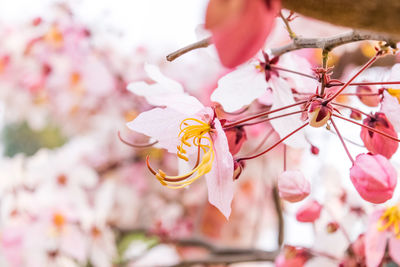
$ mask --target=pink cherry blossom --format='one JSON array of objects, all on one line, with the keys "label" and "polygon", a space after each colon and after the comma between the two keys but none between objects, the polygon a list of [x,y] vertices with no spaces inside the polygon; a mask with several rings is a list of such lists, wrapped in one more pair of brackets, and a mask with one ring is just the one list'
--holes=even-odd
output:
[{"label": "pink cherry blossom", "polygon": [[379,266],[385,253],[386,248],[388,244],[388,251],[390,256],[395,263],[400,264],[400,231],[399,233],[400,225],[400,212],[398,206],[393,206],[386,209],[378,210],[371,214],[365,236],[365,251],[367,267],[375,267]]},{"label": "pink cherry blossom", "polygon": [[322,207],[316,200],[311,200],[302,206],[296,213],[296,217],[297,221],[302,222],[313,222],[319,218]]},{"label": "pink cherry blossom", "polygon": [[280,197],[290,202],[297,202],[302,200],[309,195],[310,191],[310,184],[308,180],[307,181],[300,171],[284,171],[278,179],[278,185],[279,193]]},{"label": "pink cherry blossom", "polygon": [[[397,151],[398,147],[398,142],[382,135],[371,131],[363,127],[362,126],[360,135],[366,148],[372,153],[376,154],[380,154],[390,159],[395,152]],[[397,139],[397,134],[389,120],[386,117],[384,113],[378,112],[368,117],[363,120],[363,124],[385,133]]]},{"label": "pink cherry blossom", "polygon": [[395,169],[385,157],[381,155],[361,154],[356,157],[356,159],[350,170],[350,177],[353,184],[360,195],[365,200],[377,204],[382,203],[392,198],[393,193],[397,183],[397,174]]},{"label": "pink cherry blossom", "polygon": [[252,0],[254,1],[241,0],[237,1],[233,0],[226,1],[216,0],[210,0],[207,10],[205,27],[212,31],[212,40],[216,47],[220,59],[223,65],[231,68],[243,63],[255,55],[262,47],[273,26],[275,19],[280,7],[280,0]]}]

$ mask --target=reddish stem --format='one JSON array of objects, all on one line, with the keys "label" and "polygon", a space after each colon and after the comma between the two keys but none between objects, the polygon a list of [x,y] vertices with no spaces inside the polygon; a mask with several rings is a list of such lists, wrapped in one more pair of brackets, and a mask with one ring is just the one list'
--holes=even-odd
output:
[{"label": "reddish stem", "polygon": [[332,118],[330,120],[340,140],[349,158],[353,164],[354,166],[354,160],[351,155],[341,135],[337,127]]},{"label": "reddish stem", "polygon": [[381,54],[380,50],[376,55],[367,62],[354,76],[342,86],[342,88],[338,90],[335,94],[325,101],[327,103],[328,103],[337,97],[341,92],[347,88],[352,81],[356,78],[365,70],[373,64]]},{"label": "reddish stem", "polygon": [[[355,86],[372,85],[400,85],[400,81],[390,81],[388,82],[366,82],[352,83],[348,85],[350,86]],[[327,87],[340,86],[346,84],[338,80],[330,80],[328,84],[327,83]],[[335,84],[330,83],[333,81]]]},{"label": "reddish stem", "polygon": [[347,105],[334,102],[331,103],[334,105],[335,105],[350,109],[358,112],[366,116],[371,117],[372,117],[371,115],[364,112],[356,108],[354,108],[350,106]]},{"label": "reddish stem", "polygon": [[283,146],[283,168],[285,172],[287,169],[287,147],[285,143]]},{"label": "reddish stem", "polygon": [[296,71],[287,69],[271,64],[270,67],[274,69],[282,71],[291,73],[299,75],[305,77],[310,78],[316,80],[318,80],[318,78],[314,76],[303,73]]},{"label": "reddish stem", "polygon": [[305,100],[286,106],[282,107],[277,109],[264,112],[248,117],[240,120],[236,122],[234,122],[230,124],[226,124],[224,127],[224,128],[228,128],[239,125],[240,124],[248,121],[251,120],[267,115],[280,111],[286,109],[303,104],[307,103],[308,101],[309,100]]},{"label": "reddish stem", "polygon": [[294,134],[302,129],[309,124],[307,122],[289,134],[285,136],[285,137],[281,139],[276,143],[267,149],[255,155],[241,158],[237,159],[237,162],[247,160],[253,159],[258,157],[268,152],[280,144]]},{"label": "reddish stem", "polygon": [[253,151],[254,153],[258,151],[265,143],[272,134],[274,131],[271,127],[271,130],[267,132],[267,133],[259,144]]},{"label": "reddish stem", "polygon": [[375,129],[371,127],[357,122],[341,116],[334,114],[331,115],[334,116],[338,118],[342,119],[355,124],[359,126],[363,127],[373,132],[380,134],[397,142],[400,142],[400,140],[394,137],[379,130]]},{"label": "reddish stem", "polygon": [[[306,112],[306,110],[299,110],[301,111],[296,111],[289,113],[284,114],[273,117],[269,117],[261,120],[259,121],[248,123],[240,125],[235,125],[237,126],[241,126],[241,127],[245,126],[249,126],[265,122],[275,119],[280,118],[287,116],[296,114]],[[235,126],[230,126],[228,127],[224,127],[224,129],[226,129],[234,127]]]}]

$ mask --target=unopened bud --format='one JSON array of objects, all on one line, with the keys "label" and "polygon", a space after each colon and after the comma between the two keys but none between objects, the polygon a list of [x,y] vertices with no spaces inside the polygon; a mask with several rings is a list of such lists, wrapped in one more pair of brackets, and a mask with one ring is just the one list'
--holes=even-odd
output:
[{"label": "unopened bud", "polygon": [[362,118],[362,114],[360,112],[353,110],[352,110],[350,115],[350,119],[351,118],[355,120],[361,120]]},{"label": "unopened bud", "polygon": [[319,148],[313,145],[311,145],[311,153],[314,155],[318,155],[320,150],[319,149]]},{"label": "unopened bud", "polygon": [[243,127],[233,127],[225,130],[224,131],[228,141],[229,149],[230,153],[233,155],[237,154],[240,150],[243,144],[247,139],[247,136],[245,131]]},{"label": "unopened bud", "polygon": [[[358,86],[356,92],[358,95],[359,100],[364,104],[370,107],[376,107],[379,105],[381,98],[382,97],[378,94],[379,92],[379,90],[374,87],[367,86],[363,85],[364,86]],[[375,94],[377,95],[372,95]]]},{"label": "unopened bud", "polygon": [[235,180],[239,178],[243,170],[245,162],[241,161],[240,162],[234,161],[234,168],[233,179]]},{"label": "unopened bud", "polygon": [[328,233],[335,233],[339,228],[340,227],[338,223],[336,222],[331,222],[327,224],[326,229]]}]

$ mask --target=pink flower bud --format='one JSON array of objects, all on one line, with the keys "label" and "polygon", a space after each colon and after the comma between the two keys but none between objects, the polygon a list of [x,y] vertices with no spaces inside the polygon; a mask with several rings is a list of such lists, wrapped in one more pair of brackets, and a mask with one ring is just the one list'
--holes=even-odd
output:
[{"label": "pink flower bud", "polygon": [[352,109],[350,116],[350,118],[357,120],[361,120],[362,118],[362,114],[360,112],[353,110]]},{"label": "pink flower bud", "polygon": [[[381,96],[379,95],[365,96],[359,95],[358,97],[362,103],[370,107],[376,107],[379,105],[381,98]],[[369,86],[358,86],[356,92],[358,94],[374,94],[374,93],[378,94],[379,90],[376,89]]]},{"label": "pink flower bud", "polygon": [[278,267],[299,267],[304,266],[304,265],[311,257],[311,255],[303,248],[298,248],[291,246],[286,245],[275,260],[275,266]]},{"label": "pink flower bud", "polygon": [[279,196],[285,200],[292,202],[297,202],[302,200],[309,195],[310,191],[310,184],[308,180],[307,181],[300,171],[285,171],[279,176],[278,182]]},{"label": "pink flower bud", "polygon": [[225,130],[224,131],[228,141],[229,148],[230,154],[234,155],[239,152],[243,144],[247,139],[247,136],[245,131],[243,127],[232,127],[234,128],[229,128]]},{"label": "pink flower bud", "polygon": [[241,162],[234,161],[234,166],[233,179],[235,180],[239,178],[243,170],[245,164],[244,161],[239,161]]},{"label": "pink flower bud", "polygon": [[[376,154],[380,154],[388,158],[391,158],[393,154],[397,151],[398,147],[398,142],[382,135],[378,133],[373,132],[363,127],[362,127],[360,135],[363,142],[365,146],[371,153]],[[385,133],[396,138],[398,137],[397,134],[392,125],[386,117],[384,113],[378,112],[373,115],[364,119],[363,124]]]},{"label": "pink flower bud", "polygon": [[318,155],[319,153],[319,148],[313,145],[311,147],[311,153],[314,155]]},{"label": "pink flower bud", "polygon": [[327,232],[330,233],[334,233],[338,230],[340,226],[337,222],[333,221],[334,222],[329,222],[326,227]]},{"label": "pink flower bud", "polygon": [[316,200],[312,200],[304,205],[297,211],[296,215],[296,219],[300,222],[313,222],[319,218],[322,207]]},{"label": "pink flower bud", "polygon": [[356,157],[356,159],[350,170],[350,177],[353,184],[360,195],[365,200],[377,204],[382,203],[392,198],[393,193],[397,183],[397,174],[395,169],[385,157],[378,154],[374,155],[370,154],[361,154]]}]

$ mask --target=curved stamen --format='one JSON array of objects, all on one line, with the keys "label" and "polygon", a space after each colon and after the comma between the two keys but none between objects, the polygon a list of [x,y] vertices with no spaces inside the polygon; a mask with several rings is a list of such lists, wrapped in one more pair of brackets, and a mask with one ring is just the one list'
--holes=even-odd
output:
[{"label": "curved stamen", "polygon": [[120,131],[119,130],[117,134],[119,139],[122,143],[123,143],[129,146],[136,148],[145,148],[150,147],[158,143],[158,141],[156,140],[153,142],[146,144],[135,144],[130,142],[126,140],[121,137]]},{"label": "curved stamen", "polygon": [[[160,183],[166,187],[176,189],[184,187],[191,184],[203,175],[209,172],[211,169],[215,156],[212,139],[209,135],[212,130],[209,124],[195,118],[189,118],[182,121],[179,126],[180,130],[178,136],[180,139],[180,143],[177,147],[177,156],[181,159],[187,161],[189,160],[185,146],[190,147],[193,145],[197,147],[197,159],[195,164],[191,171],[183,175],[172,176],[159,169],[157,173],[149,164],[149,158],[146,158],[147,166],[152,174],[156,176]],[[208,142],[206,144],[202,143],[203,138]],[[203,157],[200,157],[201,152],[203,152]],[[191,124],[190,122],[195,123],[197,124]]]}]

